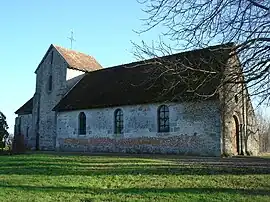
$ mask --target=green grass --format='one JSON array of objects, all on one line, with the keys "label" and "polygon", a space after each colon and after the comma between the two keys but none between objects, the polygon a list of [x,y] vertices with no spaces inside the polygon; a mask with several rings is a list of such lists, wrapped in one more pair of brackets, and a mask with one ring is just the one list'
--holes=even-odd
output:
[{"label": "green grass", "polygon": [[97,155],[89,156],[85,155],[44,153],[8,156],[0,156],[0,201],[89,201],[182,201],[266,201],[270,201],[270,158],[229,158],[225,159],[172,156],[153,156],[147,155],[135,156]]}]

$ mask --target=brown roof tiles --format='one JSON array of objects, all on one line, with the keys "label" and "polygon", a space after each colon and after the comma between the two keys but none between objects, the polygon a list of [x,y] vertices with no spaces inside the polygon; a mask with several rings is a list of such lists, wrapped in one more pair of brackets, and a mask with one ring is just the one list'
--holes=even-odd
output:
[{"label": "brown roof tiles", "polygon": [[103,68],[102,67],[93,57],[86,54],[69,49],[64,48],[56,45],[53,45],[57,50],[63,57],[65,59],[69,66],[71,68],[79,70],[86,72],[88,72],[96,70]]},{"label": "brown roof tiles", "polygon": [[[200,88],[196,91],[201,94],[210,94],[215,93],[216,87],[220,84],[223,71],[227,62],[231,49],[227,47],[223,49],[224,45],[209,48],[175,54],[156,59],[152,59],[103,69],[87,73],[80,81],[57,105],[53,110],[61,111],[65,111],[83,109],[108,107],[139,104],[160,102],[169,101],[180,101],[185,100],[202,99],[189,91],[189,86],[186,85],[185,81],[180,79],[179,75],[163,76],[164,70],[157,65],[159,59],[170,61],[177,68],[177,64],[183,64],[199,70],[201,69],[212,70],[217,72],[213,77],[209,77]],[[196,85],[210,75],[201,71],[184,71],[181,75],[186,75],[185,78],[191,81],[189,84]],[[170,81],[180,82],[171,91],[164,90],[171,86]],[[216,95],[211,98],[216,100]]]},{"label": "brown roof tiles", "polygon": [[[185,52],[158,58],[121,65],[109,68],[103,68],[97,63],[95,59],[88,55],[56,46],[55,47],[67,61],[71,68],[77,69],[88,72],[56,106],[53,110],[61,111],[118,106],[170,101],[177,101],[193,99],[200,99],[189,92],[188,87],[185,82],[179,75],[163,76],[164,70],[158,66],[159,60],[168,61],[176,68],[179,68],[179,64],[202,70],[210,70],[218,73],[211,77],[202,71],[186,71],[182,72],[186,79],[190,80],[189,85],[198,82],[203,79],[205,84],[199,87],[197,91],[201,94],[215,93],[216,86],[220,84],[224,69],[227,63],[231,49],[234,44],[226,44],[207,48]],[[26,114],[32,112],[33,99],[32,98],[14,113],[18,114]],[[179,84],[170,91],[166,90],[171,81],[175,81]],[[206,76],[210,77],[205,80]],[[216,99],[216,96],[211,97]]]}]

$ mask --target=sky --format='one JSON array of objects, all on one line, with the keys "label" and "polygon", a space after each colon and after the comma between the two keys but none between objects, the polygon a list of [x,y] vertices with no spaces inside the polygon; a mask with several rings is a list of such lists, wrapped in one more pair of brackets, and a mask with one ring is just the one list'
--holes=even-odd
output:
[{"label": "sky", "polygon": [[37,0],[11,0],[7,1],[1,1],[0,12],[0,110],[6,115],[8,124],[10,127],[9,131],[13,133],[13,127],[15,119],[15,111],[29,99],[33,96],[35,88],[35,74],[34,72],[42,58],[51,44],[59,45],[70,49],[70,40],[68,39],[73,29],[75,41],[73,44],[73,49],[93,56],[104,67],[109,67],[114,65],[127,63],[136,60],[133,53],[134,48],[131,41],[138,43],[142,40],[151,41],[157,38],[158,34],[151,32],[140,36],[133,30],[141,30],[143,22],[139,20],[145,16],[141,9],[143,7],[135,0],[78,0],[74,1],[62,0]]},{"label": "sky", "polygon": [[70,48],[70,41],[68,38],[73,30],[75,41],[73,44],[73,49],[93,56],[104,67],[109,67],[115,65],[131,62],[136,60],[133,53],[134,47],[131,41],[138,43],[143,40],[149,43],[157,40],[162,28],[158,28],[152,31],[140,35],[133,31],[143,29],[143,22],[141,19],[145,17],[142,7],[136,0],[78,0],[74,1],[68,0],[9,0],[7,1],[1,1],[0,10],[0,110],[6,115],[8,124],[10,127],[9,132],[13,132],[13,128],[15,120],[15,111],[33,96],[35,88],[35,74],[34,72],[50,45],[54,44],[68,48]]}]

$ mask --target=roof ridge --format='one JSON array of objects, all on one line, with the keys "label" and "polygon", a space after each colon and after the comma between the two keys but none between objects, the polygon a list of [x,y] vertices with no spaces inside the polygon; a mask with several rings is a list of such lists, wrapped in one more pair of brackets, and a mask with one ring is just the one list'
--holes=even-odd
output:
[{"label": "roof ridge", "polygon": [[174,56],[176,56],[193,53],[200,52],[213,49],[212,50],[216,51],[215,49],[231,47],[234,46],[234,43],[225,43],[223,44],[219,44],[203,48],[199,48],[175,53],[161,56],[155,57],[150,58],[136,61],[132,61],[127,63],[116,65],[112,65],[105,68],[99,69],[94,71],[94,72],[99,71],[107,71],[107,69],[116,69],[120,67],[123,68],[127,68],[131,66],[134,68],[133,66],[139,65],[140,66],[145,65],[143,64],[148,65],[146,64],[155,60],[162,59],[170,58]]},{"label": "roof ridge", "polygon": [[[147,60],[134,62],[105,68],[89,72],[69,91],[53,109],[55,111],[63,111],[95,108],[102,107],[109,107],[127,105],[141,104],[171,101],[177,97],[176,101],[188,101],[194,99],[200,100],[201,97],[189,92],[185,82],[181,82],[172,90],[164,93],[164,87],[166,87],[167,80],[166,75],[160,73],[160,68],[155,69],[155,64],[147,61],[154,61],[158,58],[152,58]],[[161,57],[172,62],[177,61],[183,62],[183,64],[189,64],[199,66],[196,68],[214,69],[221,72],[224,71],[228,58],[230,47],[228,44],[219,45],[196,50],[177,53],[172,55],[168,55]],[[215,76],[209,77],[205,83],[196,90],[199,94],[214,95],[208,99],[217,99],[217,95],[214,87],[220,84],[222,74],[218,74]],[[208,61],[211,63],[201,63],[200,58],[207,59],[212,54],[213,60]],[[197,74],[200,80],[205,75],[198,71],[199,72],[193,75],[195,78]],[[175,79],[179,79],[177,75],[173,74],[170,78]],[[225,51],[219,51],[224,48],[225,46]],[[155,79],[155,75],[158,75],[157,79]]]}]

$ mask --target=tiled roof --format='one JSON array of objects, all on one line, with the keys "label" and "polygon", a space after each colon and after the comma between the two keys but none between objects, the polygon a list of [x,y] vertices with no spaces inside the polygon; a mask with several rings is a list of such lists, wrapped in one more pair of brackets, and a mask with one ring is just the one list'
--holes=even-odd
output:
[{"label": "tiled roof", "polygon": [[[209,75],[199,71],[185,71],[180,74],[195,82],[188,82],[196,85],[204,79],[205,83],[197,89],[197,93],[206,94],[214,93],[216,88],[220,83],[221,78],[231,50],[228,45],[218,46],[175,54],[156,59],[152,59],[103,69],[87,73],[84,77],[57,105],[53,110],[63,111],[93,108],[110,107],[115,106],[141,104],[169,101],[179,101],[183,99],[200,99],[201,97],[196,96],[192,93],[187,92],[188,88],[187,84],[177,75],[164,76],[162,71],[155,62],[161,60],[170,62],[175,65],[175,68],[180,68],[176,65],[180,63],[193,68],[204,69],[219,72],[212,77],[205,79]],[[179,81],[178,85],[172,89],[167,91],[171,81]],[[212,98],[216,99],[218,97],[214,96]]]},{"label": "tiled roof", "polygon": [[22,115],[27,114],[32,114],[33,104],[33,97],[29,100],[14,113],[17,114]]},{"label": "tiled roof", "polygon": [[69,49],[64,48],[56,45],[53,45],[57,50],[63,57],[65,59],[69,66],[71,68],[79,70],[86,72],[88,72],[96,70],[103,68],[102,67],[93,57],[86,54]]}]

